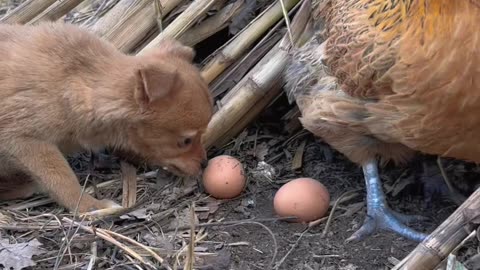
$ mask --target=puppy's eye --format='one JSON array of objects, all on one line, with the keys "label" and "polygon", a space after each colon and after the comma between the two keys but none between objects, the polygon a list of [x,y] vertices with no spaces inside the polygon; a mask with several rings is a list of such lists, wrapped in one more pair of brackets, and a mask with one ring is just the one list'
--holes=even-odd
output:
[{"label": "puppy's eye", "polygon": [[180,148],[181,146],[181,148],[189,146],[192,142],[192,139],[190,138],[186,138],[184,139],[180,142],[178,144]]}]

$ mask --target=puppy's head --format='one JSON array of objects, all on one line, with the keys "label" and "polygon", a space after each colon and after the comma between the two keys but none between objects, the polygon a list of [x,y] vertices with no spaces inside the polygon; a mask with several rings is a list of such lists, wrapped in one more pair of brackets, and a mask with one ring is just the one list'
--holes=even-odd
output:
[{"label": "puppy's head", "polygon": [[202,143],[202,137],[213,114],[213,102],[207,85],[197,68],[192,64],[194,53],[192,49],[172,40],[167,40],[160,46],[138,57],[140,62],[135,74],[136,84],[133,97],[139,117],[132,125],[129,131],[129,145],[135,153],[143,157],[149,164],[163,167],[178,175],[198,175],[206,161],[206,152]]}]

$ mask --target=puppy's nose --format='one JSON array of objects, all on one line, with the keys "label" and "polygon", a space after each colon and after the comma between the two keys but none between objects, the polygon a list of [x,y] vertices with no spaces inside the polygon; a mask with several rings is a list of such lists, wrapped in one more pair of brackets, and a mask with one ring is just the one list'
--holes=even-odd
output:
[{"label": "puppy's nose", "polygon": [[205,169],[206,168],[208,164],[208,160],[206,159],[205,159],[201,161],[200,164],[202,169]]}]

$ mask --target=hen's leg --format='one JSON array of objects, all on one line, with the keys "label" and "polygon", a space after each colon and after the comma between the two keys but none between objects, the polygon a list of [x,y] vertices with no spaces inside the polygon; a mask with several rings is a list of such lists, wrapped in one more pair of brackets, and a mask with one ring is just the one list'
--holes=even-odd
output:
[{"label": "hen's leg", "polygon": [[361,240],[377,231],[379,229],[390,230],[411,240],[421,242],[427,235],[416,231],[404,225],[404,222],[408,222],[415,219],[420,219],[423,217],[417,216],[412,216],[396,213],[388,207],[385,196],[382,189],[381,181],[379,177],[377,163],[377,162],[373,160],[365,163],[362,167],[366,184],[367,196],[367,215],[361,228],[346,240],[349,241]]}]

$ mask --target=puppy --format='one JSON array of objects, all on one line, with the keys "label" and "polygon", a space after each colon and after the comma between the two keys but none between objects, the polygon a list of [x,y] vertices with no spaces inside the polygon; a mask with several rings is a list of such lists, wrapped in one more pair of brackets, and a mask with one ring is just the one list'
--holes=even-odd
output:
[{"label": "puppy", "polygon": [[81,195],[81,186],[64,156],[75,151],[109,148],[141,158],[151,165],[161,166],[178,175],[199,175],[206,160],[206,153],[202,143],[202,137],[213,114],[213,103],[207,86],[193,62],[194,51],[173,40],[168,40],[158,47],[138,56],[123,54],[111,44],[95,35],[73,25],[58,23],[43,23],[34,26],[12,25],[0,25],[0,200],[25,198],[36,192],[46,192],[59,204],[73,212],[80,197],[79,213],[120,206],[109,200],[98,200],[87,194]]}]

